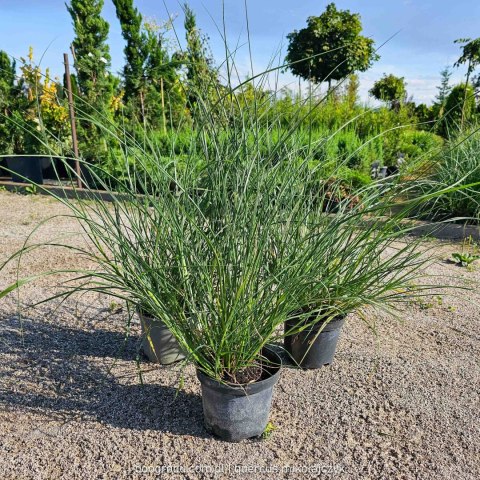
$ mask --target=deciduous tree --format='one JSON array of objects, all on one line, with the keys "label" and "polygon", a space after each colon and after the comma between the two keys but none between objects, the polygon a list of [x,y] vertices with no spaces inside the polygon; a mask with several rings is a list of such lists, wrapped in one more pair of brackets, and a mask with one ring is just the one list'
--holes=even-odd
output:
[{"label": "deciduous tree", "polygon": [[480,38],[474,39],[467,38],[455,40],[455,43],[462,44],[462,56],[453,64],[457,67],[464,64],[467,64],[467,69],[464,93],[465,96],[463,102],[461,120],[461,127],[463,128],[466,112],[467,96],[470,78],[474,71],[480,64]]},{"label": "deciduous tree", "polygon": [[406,85],[404,77],[398,77],[392,74],[387,75],[385,73],[382,78],[374,83],[373,87],[368,92],[376,99],[388,103],[392,109],[398,109],[401,104],[405,102],[407,93],[406,90]]},{"label": "deciduous tree", "polygon": [[342,80],[352,73],[366,71],[379,57],[375,52],[373,40],[361,35],[362,25],[360,15],[346,10],[337,10],[335,4],[331,2],[327,7],[325,12],[319,16],[312,16],[307,19],[307,27],[287,35],[289,42],[286,60],[292,73],[304,79],[319,83],[327,81],[330,89],[332,80]]}]

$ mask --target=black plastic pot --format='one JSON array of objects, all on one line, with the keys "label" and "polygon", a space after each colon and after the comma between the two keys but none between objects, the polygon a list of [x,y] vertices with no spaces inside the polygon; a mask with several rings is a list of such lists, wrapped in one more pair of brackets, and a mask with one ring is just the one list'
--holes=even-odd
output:
[{"label": "black plastic pot", "polygon": [[151,362],[167,365],[177,362],[184,359],[185,355],[177,341],[165,324],[160,320],[153,318],[142,313],[138,312],[140,318],[142,330],[142,350]]},{"label": "black plastic pot", "polygon": [[6,170],[4,169],[8,168],[7,165],[7,160],[4,156],[4,158],[0,158],[0,177],[2,176],[6,176],[10,177],[10,173]]},{"label": "black plastic pot", "polygon": [[[345,320],[344,315],[333,319],[324,326],[324,322],[320,322],[294,335],[286,336],[284,342],[285,348],[296,365],[306,369],[315,369],[332,363],[339,338],[340,332]],[[296,319],[290,319],[285,324],[286,331],[290,330],[296,326]]]},{"label": "black plastic pot", "polygon": [[93,172],[95,168],[92,164],[87,165],[84,163],[80,163],[80,168],[81,178],[85,188],[86,187],[93,189],[100,189],[99,183]]},{"label": "black plastic pot", "polygon": [[15,156],[15,157],[7,157],[7,166],[9,170],[11,170],[12,181],[20,183],[28,183],[30,182],[38,184],[43,184],[43,169],[48,167],[50,164],[50,157]]},{"label": "black plastic pot", "polygon": [[280,357],[269,349],[263,353],[270,363],[265,365],[262,377],[259,381],[245,385],[234,385],[221,383],[197,371],[197,376],[201,384],[205,426],[208,431],[224,440],[231,442],[238,442],[244,439],[261,436],[267,425],[272,401],[273,389],[279,378],[281,362]]}]

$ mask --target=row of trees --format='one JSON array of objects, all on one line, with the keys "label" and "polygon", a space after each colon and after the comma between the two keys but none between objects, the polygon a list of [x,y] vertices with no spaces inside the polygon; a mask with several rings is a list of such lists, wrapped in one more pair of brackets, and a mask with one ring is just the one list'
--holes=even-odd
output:
[{"label": "row of trees", "polygon": [[[185,121],[190,122],[200,100],[198,93],[210,85],[221,91],[227,87],[221,87],[206,40],[197,27],[195,15],[188,5],[184,5],[186,40],[183,50],[172,39],[172,19],[160,25],[144,19],[132,0],[113,0],[125,44],[125,64],[120,78],[112,73],[108,42],[109,24],[102,16],[103,0],[70,0],[67,9],[72,19],[75,35],[71,46],[75,70],[72,80],[76,101],[81,152],[86,159],[96,158],[110,150],[102,130],[108,123],[125,125],[130,131],[141,128],[165,133]],[[345,89],[346,108],[352,113],[357,102],[358,80],[355,73],[365,71],[379,58],[372,39],[362,35],[361,15],[345,10],[338,10],[332,2],[320,16],[308,18],[306,27],[287,36],[289,41],[286,62],[292,73],[313,84],[327,83],[329,95],[335,101],[339,89]],[[32,130],[44,127],[55,134],[60,143],[65,135],[66,102],[63,89],[55,86],[47,71],[44,76],[33,64],[33,51],[27,60],[22,61],[20,78],[16,80],[16,67],[5,53],[0,53],[0,113],[10,122],[0,121],[0,142],[8,140],[10,145],[0,145],[3,151],[22,153],[27,149],[41,150],[41,141],[35,145],[34,135],[21,134],[21,112],[28,111],[27,119]],[[448,68],[442,72],[442,81],[434,106],[416,105],[407,97],[405,79],[386,74],[369,90],[373,97],[385,102],[391,111],[398,114],[406,109],[428,128],[435,122],[437,134],[447,135],[448,123],[439,121],[447,113],[458,123],[463,124],[475,111],[475,91],[480,81],[473,73],[480,62],[480,40],[461,39],[462,55],[454,66],[467,65],[466,83],[452,88],[449,83],[451,72]],[[253,97],[248,86],[238,93],[244,102]]]},{"label": "row of trees", "polygon": [[[104,0],[70,0],[67,9],[72,19],[75,36],[71,45],[75,72],[71,77],[78,120],[78,133],[82,156],[91,160],[110,149],[102,130],[110,124],[123,124],[131,134],[137,128],[166,132],[168,128],[177,126],[191,115],[196,103],[195,86],[216,81],[216,73],[208,52],[206,40],[197,27],[195,15],[188,5],[184,5],[186,40],[185,49],[176,48],[169,34],[172,27],[171,19],[162,24],[144,20],[134,4],[134,0],[113,0],[125,44],[125,64],[120,78],[111,72],[111,58],[108,44],[109,24],[102,16]],[[65,88],[52,81],[48,72],[43,72],[33,65],[33,49],[27,59],[21,59],[20,75],[17,75],[16,63],[4,52],[0,52],[0,147],[3,153],[42,153],[42,142],[37,131],[45,129],[61,142],[61,134],[59,124],[65,125],[64,118],[68,113]],[[46,113],[50,108],[62,113],[61,118],[50,118]]]},{"label": "row of trees", "polygon": [[[343,11],[337,9],[332,2],[326,8],[325,12],[317,17],[308,17],[306,28],[290,33],[287,37],[289,41],[287,58],[291,71],[296,75],[310,82],[317,83],[327,82],[329,92],[334,81],[342,81],[353,74],[366,71],[380,56],[376,53],[373,40],[361,35],[362,25],[360,16],[347,10]],[[480,75],[474,76],[475,69],[480,65],[480,38],[476,39],[465,38],[454,41],[461,45],[462,53],[459,59],[455,62],[454,67],[467,66],[465,83],[451,87],[450,83],[451,69],[446,67],[441,73],[442,79],[435,102],[431,107],[421,104],[417,106],[408,98],[405,79],[391,74],[386,74],[374,84],[370,91],[372,97],[387,104],[391,109],[397,111],[403,106],[411,108],[425,128],[430,128],[445,136],[454,125],[463,128],[465,122],[471,119],[476,110],[476,99],[480,85]]]},{"label": "row of trees", "polygon": [[407,85],[404,78],[386,74],[374,84],[370,91],[371,95],[378,100],[385,102],[391,109],[398,111],[403,105],[413,109],[421,124],[421,128],[434,130],[446,138],[452,129],[463,129],[466,122],[470,122],[480,111],[480,75],[474,76],[475,69],[480,65],[480,39],[473,40],[469,39],[461,39],[454,42],[462,44],[462,53],[459,59],[454,63],[453,68],[466,64],[467,68],[465,82],[455,85],[451,85],[452,67],[447,66],[440,72],[441,78],[440,84],[437,88],[438,92],[432,105],[428,106],[424,104],[416,105],[409,98],[407,92]]},{"label": "row of trees", "polygon": [[[176,49],[169,35],[173,25],[170,19],[162,24],[144,20],[132,0],[113,0],[125,44],[125,62],[121,81],[109,71],[110,57],[107,41],[109,26],[101,15],[104,0],[71,0],[68,10],[71,15],[76,36],[72,44],[76,74],[77,94],[81,101],[79,107],[85,120],[81,123],[80,138],[88,138],[88,148],[85,144],[82,152],[87,158],[101,151],[102,136],[92,119],[117,117],[127,121],[128,125],[136,125],[166,132],[168,127],[175,127],[194,108],[195,100],[193,93],[196,84],[203,82],[206,75],[213,81],[215,74],[212,63],[207,54],[206,41],[197,27],[195,14],[186,3],[183,8],[185,16],[186,46],[184,50]],[[98,142],[92,142],[93,137]]]}]

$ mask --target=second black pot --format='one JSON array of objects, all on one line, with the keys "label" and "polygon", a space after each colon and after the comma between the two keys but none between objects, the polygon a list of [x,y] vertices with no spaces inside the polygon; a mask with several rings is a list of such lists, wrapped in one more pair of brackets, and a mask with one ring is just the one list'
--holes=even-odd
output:
[{"label": "second black pot", "polygon": [[269,350],[263,353],[270,363],[264,365],[264,373],[259,381],[245,385],[237,385],[225,384],[213,379],[197,370],[197,375],[201,385],[205,426],[207,430],[224,440],[232,442],[238,442],[244,439],[261,436],[267,425],[272,401],[273,389],[279,378],[281,362],[280,356]]},{"label": "second black pot", "polygon": [[153,318],[139,311],[138,312],[142,329],[142,350],[151,362],[167,365],[177,362],[184,359],[185,355],[177,341],[165,324],[161,320]]},{"label": "second black pot", "polygon": [[[284,342],[285,348],[296,365],[306,369],[315,369],[332,363],[339,338],[341,329],[345,321],[345,316],[340,316],[333,319],[325,325],[324,322],[320,322],[294,335],[286,336]],[[296,319],[290,319],[285,324],[286,331],[290,330],[295,327],[297,323]]]}]

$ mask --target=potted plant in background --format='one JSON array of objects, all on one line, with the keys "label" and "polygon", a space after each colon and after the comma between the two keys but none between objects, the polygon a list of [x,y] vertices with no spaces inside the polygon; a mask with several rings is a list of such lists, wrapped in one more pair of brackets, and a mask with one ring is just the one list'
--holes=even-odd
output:
[{"label": "potted plant in background", "polygon": [[142,348],[143,352],[151,362],[158,363],[164,365],[168,365],[179,361],[185,359],[185,355],[174,336],[162,320],[156,318],[141,307],[137,307],[137,313],[141,324],[142,332]]},{"label": "potted plant in background", "polygon": [[[43,170],[48,168],[51,163],[51,158],[45,155],[45,149],[43,155],[33,155],[42,150],[40,143],[36,136],[28,131],[22,130],[15,125],[11,130],[12,138],[14,145],[12,151],[13,155],[7,157],[7,166],[11,174],[12,181],[19,183],[34,183],[39,185],[43,185]],[[19,123],[24,120],[18,119]],[[11,119],[15,121],[15,116]]]},{"label": "potted plant in background", "polygon": [[0,99],[1,117],[0,121],[2,144],[0,153],[6,157],[7,170],[13,181],[18,182],[31,181],[40,185],[43,181],[40,162],[22,157],[26,152],[25,147],[32,139],[32,124],[24,118],[29,116],[29,110],[32,105],[32,99],[27,99],[24,76],[16,78],[16,62],[11,60],[5,52],[0,51]]},{"label": "potted plant in background", "polygon": [[65,142],[68,135],[68,112],[61,99],[60,86],[50,78],[48,68],[44,75],[38,66],[33,64],[33,48],[29,49],[28,59],[21,58],[21,75],[16,81],[14,75],[4,87],[5,92],[8,96],[4,120],[9,139],[9,143],[7,164],[14,182],[32,182],[38,184],[43,184],[43,172],[52,164],[52,157],[65,147]]},{"label": "potted plant in background", "polygon": [[[416,209],[421,199],[399,202],[399,198],[403,196],[409,187],[391,183],[380,191],[375,183],[359,192],[362,202],[358,204],[345,199],[335,215],[328,217],[327,222],[313,234],[309,240],[317,243],[322,260],[319,264],[315,263],[314,285],[298,309],[290,314],[285,324],[285,348],[295,363],[303,368],[318,368],[332,363],[342,327],[348,314],[369,307],[385,310],[395,314],[396,305],[418,295],[423,295],[423,290],[435,288],[419,283],[419,277],[426,278],[418,270],[433,260],[421,254],[418,248],[423,239],[407,238],[413,225],[402,223],[403,219]],[[397,213],[391,214],[394,206]]]}]

